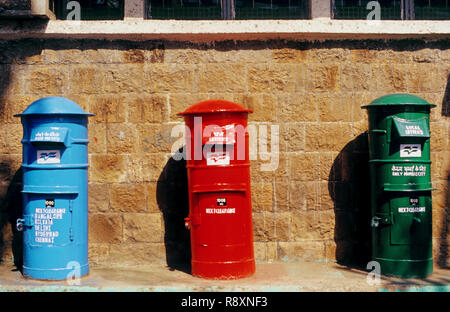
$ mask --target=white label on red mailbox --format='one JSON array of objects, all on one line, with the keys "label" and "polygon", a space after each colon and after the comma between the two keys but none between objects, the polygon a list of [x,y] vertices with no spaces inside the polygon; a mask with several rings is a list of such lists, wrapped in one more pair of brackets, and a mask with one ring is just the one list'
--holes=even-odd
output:
[{"label": "white label on red mailbox", "polygon": [[206,156],[207,164],[208,166],[217,165],[229,165],[230,163],[230,156],[228,152],[208,152]]},{"label": "white label on red mailbox", "polygon": [[210,135],[208,140],[206,144],[235,144],[235,133],[234,124],[229,124],[231,125],[226,125],[222,127],[218,126],[215,126],[210,133]]},{"label": "white label on red mailbox", "polygon": [[234,214],[235,212],[235,208],[206,208],[206,213],[209,214]]},{"label": "white label on red mailbox", "polygon": [[37,153],[37,163],[40,164],[51,164],[60,163],[60,151],[58,150],[38,150]]}]

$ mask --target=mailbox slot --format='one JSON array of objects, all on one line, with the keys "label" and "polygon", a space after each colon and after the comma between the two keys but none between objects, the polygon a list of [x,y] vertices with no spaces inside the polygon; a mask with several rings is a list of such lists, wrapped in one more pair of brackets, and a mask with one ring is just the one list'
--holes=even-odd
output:
[{"label": "mailbox slot", "polygon": [[69,138],[69,129],[62,127],[36,127],[32,129],[30,137],[30,143],[37,145],[63,145],[66,147],[70,145]]}]

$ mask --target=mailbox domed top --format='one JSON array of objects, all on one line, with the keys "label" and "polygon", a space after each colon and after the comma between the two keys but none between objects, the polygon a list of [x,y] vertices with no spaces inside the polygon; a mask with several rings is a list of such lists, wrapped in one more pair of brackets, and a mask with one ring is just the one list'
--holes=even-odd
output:
[{"label": "mailbox domed top", "polygon": [[425,99],[414,95],[402,93],[396,94],[391,94],[380,97],[371,102],[369,105],[362,106],[362,108],[369,108],[383,106],[397,106],[402,105],[425,106],[434,107],[437,105],[428,103]]},{"label": "mailbox domed top", "polygon": [[252,110],[247,109],[236,103],[224,100],[209,100],[203,101],[198,103],[191,106],[183,112],[178,113],[178,115],[192,115],[210,113],[252,113]]},{"label": "mailbox domed top", "polygon": [[95,114],[86,113],[78,104],[71,100],[66,98],[62,97],[51,96],[37,100],[28,106],[23,113],[14,115],[16,117],[31,115],[53,115],[57,114],[66,115],[84,115],[91,116]]}]

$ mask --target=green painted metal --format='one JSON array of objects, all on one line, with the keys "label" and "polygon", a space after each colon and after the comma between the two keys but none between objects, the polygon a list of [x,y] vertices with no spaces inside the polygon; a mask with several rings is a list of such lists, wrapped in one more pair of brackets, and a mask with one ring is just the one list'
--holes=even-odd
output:
[{"label": "green painted metal", "polygon": [[431,192],[433,188],[431,184],[430,138],[429,119],[430,110],[434,105],[417,96],[406,94],[394,94],[381,97],[362,107],[368,110],[369,124],[369,143],[371,191],[372,235],[372,258],[380,263],[381,274],[403,277],[427,277],[433,270],[432,254],[432,209]]}]

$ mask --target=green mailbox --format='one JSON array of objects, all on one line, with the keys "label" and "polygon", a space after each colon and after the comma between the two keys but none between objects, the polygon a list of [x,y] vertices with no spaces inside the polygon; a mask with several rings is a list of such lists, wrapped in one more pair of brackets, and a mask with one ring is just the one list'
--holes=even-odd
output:
[{"label": "green mailbox", "polygon": [[434,105],[417,96],[406,94],[393,94],[378,98],[362,108],[368,109],[369,125],[368,137],[369,141],[371,195],[372,259],[380,264],[381,274],[407,278],[412,277],[424,277],[430,275],[433,269],[432,252],[432,205],[431,194],[432,190],[430,168],[430,141],[429,118],[430,110]]}]

